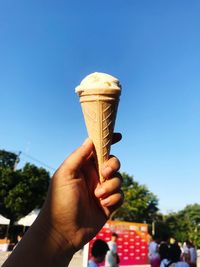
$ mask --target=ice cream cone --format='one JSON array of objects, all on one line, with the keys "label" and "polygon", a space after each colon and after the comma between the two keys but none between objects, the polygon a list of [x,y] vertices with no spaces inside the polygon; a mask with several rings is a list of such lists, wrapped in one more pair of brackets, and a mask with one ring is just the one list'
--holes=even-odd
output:
[{"label": "ice cream cone", "polygon": [[114,127],[116,115],[118,104],[119,96],[113,95],[110,91],[109,95],[107,92],[103,94],[98,92],[98,90],[94,96],[94,90],[91,96],[91,91],[84,91],[80,96],[80,100],[88,133],[89,137],[90,137],[94,144],[96,155],[96,160],[98,172],[99,172],[100,182],[105,181],[100,172],[103,163],[108,159],[110,151],[110,146],[111,146]]},{"label": "ice cream cone", "polygon": [[101,174],[101,168],[104,162],[109,158],[110,148],[112,141],[116,115],[121,90],[114,88],[115,89],[109,88],[96,88],[90,89],[84,88],[86,89],[77,91],[79,95],[86,126],[90,139],[92,140],[95,148],[95,155],[97,168],[99,175],[100,183],[104,182],[105,178]]}]

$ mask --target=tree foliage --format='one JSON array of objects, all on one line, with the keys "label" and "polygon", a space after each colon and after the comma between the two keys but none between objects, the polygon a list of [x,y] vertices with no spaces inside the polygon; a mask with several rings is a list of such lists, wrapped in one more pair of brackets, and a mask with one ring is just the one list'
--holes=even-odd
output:
[{"label": "tree foliage", "polygon": [[17,164],[18,156],[14,153],[3,150],[0,150],[0,167],[4,168],[8,168],[7,167],[11,169],[14,169],[15,165],[16,162]]},{"label": "tree foliage", "polygon": [[122,189],[123,190],[125,195],[125,199],[123,204],[117,211],[114,215],[113,218],[122,220],[126,221],[139,222],[144,222],[151,223],[153,219],[156,215],[156,213],[158,210],[157,206],[158,204],[158,200],[156,196],[151,192],[149,191],[147,187],[143,185],[139,185],[139,183],[134,180],[133,176],[130,176],[126,173],[122,173],[123,180],[123,184]]},{"label": "tree foliage", "polygon": [[0,151],[0,158],[1,156],[0,165],[0,214],[8,218],[13,222],[24,216],[36,208],[40,208],[45,198],[49,183],[50,179],[49,173],[43,168],[39,168],[34,165],[27,163],[22,169],[14,171],[14,167],[17,156],[13,153],[5,151]]},{"label": "tree foliage", "polygon": [[166,216],[165,221],[168,226],[170,230],[171,236],[177,239],[178,241],[183,242],[188,239],[193,241],[196,246],[200,248],[200,205],[198,204],[191,204],[193,205],[188,205],[182,210],[176,213],[171,213]]}]

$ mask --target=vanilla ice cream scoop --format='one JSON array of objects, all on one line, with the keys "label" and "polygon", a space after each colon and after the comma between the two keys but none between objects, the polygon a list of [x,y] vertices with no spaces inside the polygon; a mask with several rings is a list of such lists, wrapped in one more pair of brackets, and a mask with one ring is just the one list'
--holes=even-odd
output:
[{"label": "vanilla ice cream scoop", "polygon": [[87,76],[81,81],[80,85],[76,87],[75,91],[77,92],[75,93],[79,93],[86,90],[97,89],[101,89],[105,90],[106,89],[110,89],[119,91],[121,90],[121,86],[119,81],[117,78],[105,73],[95,72]]},{"label": "vanilla ice cream scoop", "polygon": [[99,180],[101,183],[105,181],[105,179],[101,174],[101,170],[104,162],[108,160],[113,137],[113,133],[115,121],[119,99],[121,92],[121,87],[120,83],[118,79],[108,74],[95,72],[85,77],[81,82],[79,86],[77,86],[75,90],[79,97],[89,137],[90,137],[93,142],[95,150],[95,156],[96,164],[99,175]]}]

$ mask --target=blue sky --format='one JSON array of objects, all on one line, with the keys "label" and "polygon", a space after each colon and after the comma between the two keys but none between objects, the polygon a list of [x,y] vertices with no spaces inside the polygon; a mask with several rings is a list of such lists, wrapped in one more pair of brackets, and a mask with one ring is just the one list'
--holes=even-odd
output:
[{"label": "blue sky", "polygon": [[100,1],[90,0],[57,0],[29,0],[1,0],[0,8],[0,148],[15,152],[22,151],[20,168],[26,161],[41,165],[25,155],[26,154],[56,169],[64,159],[68,155],[84,140],[87,135],[79,102],[74,89],[85,76],[95,71],[110,73],[119,78],[123,87],[115,130],[123,133],[123,140],[112,148],[112,153],[119,157],[122,165],[121,170],[133,175],[140,184],[146,184],[150,190],[158,196],[161,212],[177,211],[189,204],[200,203],[200,163],[200,74],[200,1],[179,0],[153,1],[145,0],[104,0]]}]

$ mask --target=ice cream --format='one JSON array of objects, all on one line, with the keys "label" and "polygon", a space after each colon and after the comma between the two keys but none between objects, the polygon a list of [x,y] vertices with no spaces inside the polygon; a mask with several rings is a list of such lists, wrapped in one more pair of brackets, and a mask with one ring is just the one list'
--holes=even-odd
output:
[{"label": "ice cream", "polygon": [[87,76],[81,81],[80,85],[76,87],[75,91],[79,95],[83,113],[89,137],[90,137],[94,144],[97,169],[98,170],[100,182],[104,182],[104,178],[102,176],[100,171],[103,163],[107,160],[109,156],[113,133],[119,98],[121,91],[121,87],[120,83],[118,79],[108,74],[95,72]]},{"label": "ice cream", "polygon": [[80,85],[76,87],[75,91],[79,94],[84,91],[87,90],[100,89],[104,90],[105,89],[112,89],[117,91],[121,91],[121,87],[120,83],[118,79],[110,75],[105,73],[100,73],[96,72],[87,76],[81,81]]}]

